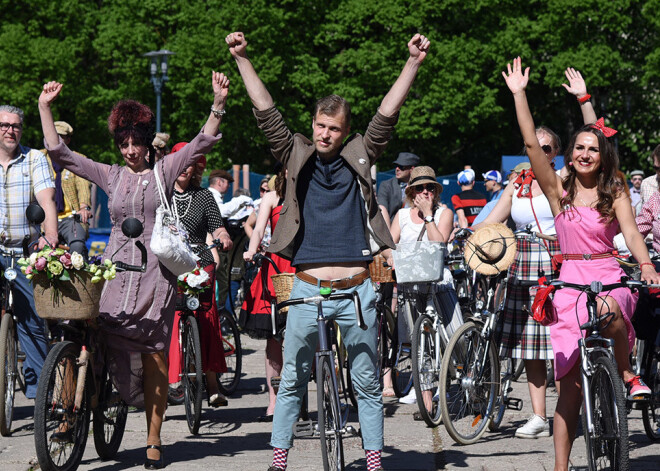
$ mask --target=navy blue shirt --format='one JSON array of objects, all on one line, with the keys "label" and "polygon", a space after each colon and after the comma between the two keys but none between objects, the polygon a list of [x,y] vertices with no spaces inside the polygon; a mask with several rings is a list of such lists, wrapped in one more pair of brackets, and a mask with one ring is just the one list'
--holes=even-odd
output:
[{"label": "navy blue shirt", "polygon": [[301,226],[295,238],[292,265],[315,263],[336,263],[361,261],[370,262],[372,258],[365,236],[366,209],[364,200],[361,195],[357,176],[340,156],[329,162],[322,161],[317,155],[313,155],[300,171],[297,197],[302,211]]}]

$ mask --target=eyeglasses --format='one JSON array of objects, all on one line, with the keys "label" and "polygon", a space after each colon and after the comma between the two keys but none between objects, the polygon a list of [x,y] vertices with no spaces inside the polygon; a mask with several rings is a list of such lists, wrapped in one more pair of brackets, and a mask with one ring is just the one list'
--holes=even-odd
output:
[{"label": "eyeglasses", "polygon": [[549,154],[552,152],[553,148],[549,145],[543,145],[541,147],[544,152],[544,153]]},{"label": "eyeglasses", "polygon": [[265,188],[261,187],[260,189],[260,193],[268,192],[268,188]]},{"label": "eyeglasses", "polygon": [[0,131],[5,132],[7,132],[10,128],[15,132],[19,132],[23,129],[21,124],[4,123],[5,122],[1,123],[0,124]]},{"label": "eyeglasses", "polygon": [[434,192],[436,187],[436,185],[432,184],[428,184],[422,185],[418,185],[414,186],[414,191],[417,193],[422,193],[425,189],[429,192]]},{"label": "eyeglasses", "polygon": [[411,166],[407,166],[397,165],[396,167],[397,169],[405,171],[405,170],[409,170],[413,167]]}]

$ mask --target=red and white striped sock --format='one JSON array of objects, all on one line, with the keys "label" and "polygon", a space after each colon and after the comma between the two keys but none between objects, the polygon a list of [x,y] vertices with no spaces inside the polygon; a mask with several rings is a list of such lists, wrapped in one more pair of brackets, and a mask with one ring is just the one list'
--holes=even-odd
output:
[{"label": "red and white striped sock", "polygon": [[273,459],[272,466],[282,469],[284,471],[286,471],[287,465],[288,449],[274,448],[273,451]]},{"label": "red and white striped sock", "polygon": [[374,471],[381,467],[381,454],[382,450],[365,450],[366,457],[367,463],[367,471]]}]

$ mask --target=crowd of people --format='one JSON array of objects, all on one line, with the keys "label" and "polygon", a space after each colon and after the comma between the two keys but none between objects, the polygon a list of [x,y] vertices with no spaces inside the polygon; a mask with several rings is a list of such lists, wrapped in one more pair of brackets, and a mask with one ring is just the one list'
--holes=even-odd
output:
[{"label": "crowd of people", "polygon": [[[508,272],[509,283],[504,310],[500,356],[524,361],[533,414],[514,434],[520,438],[550,437],[549,414],[546,407],[547,363],[552,361],[560,398],[554,416],[555,470],[567,470],[581,402],[576,345],[586,313],[584,301],[566,289],[553,298],[560,322],[550,328],[540,325],[529,316],[530,291],[515,281],[534,281],[542,276],[580,283],[617,280],[622,274],[612,251],[625,246],[639,263],[642,281],[660,283],[643,237],[652,233],[654,250],[660,250],[660,192],[660,145],[651,156],[656,174],[645,179],[640,170],[630,172],[631,191],[618,170],[618,156],[610,138],[614,132],[597,119],[580,72],[567,68],[565,90],[575,96],[585,122],[564,147],[564,169],[555,172],[554,160],[562,151],[560,136],[545,126],[536,127],[524,93],[530,76],[517,57],[502,74],[512,95],[528,161],[508,170],[509,176],[492,169],[482,174],[489,197],[475,190],[476,171],[468,167],[457,173],[461,191],[451,198],[453,210],[439,201],[443,189],[433,170],[411,152],[400,153],[395,161],[395,177],[382,183],[377,192],[370,172],[391,139],[402,107],[431,45],[426,37],[416,33],[407,44],[408,57],[396,80],[382,100],[364,134],[351,134],[351,106],[337,94],[319,99],[312,114],[312,140],[291,131],[248,57],[246,36],[236,31],[225,39],[254,108],[257,127],[265,134],[273,156],[281,163],[274,177],[261,180],[259,201],[239,192],[228,203],[223,200],[234,177],[223,169],[210,171],[208,188],[200,187],[207,154],[220,139],[219,130],[227,100],[230,80],[222,73],[212,72],[213,103],[203,129],[194,139],[169,147],[170,135],[154,132],[154,115],[148,107],[131,99],[118,102],[108,116],[108,128],[124,165],[106,165],[71,150],[72,125],[54,120],[51,106],[64,87],[58,82],[45,83],[38,102],[45,143],[43,153],[20,145],[24,113],[14,106],[0,105],[0,172],[8,190],[0,195],[3,247],[19,248],[25,236],[38,239],[24,216],[26,205],[37,200],[47,213],[39,246],[60,242],[86,256],[87,225],[92,217],[89,186],[91,181],[107,194],[112,227],[107,253],[115,253],[127,240],[119,228],[125,219],[135,217],[145,226],[139,238],[148,250],[147,272],[125,272],[106,282],[100,301],[100,325],[108,341],[111,376],[124,402],[146,409],[147,427],[145,468],[158,469],[165,465],[160,436],[168,389],[179,381],[180,368],[176,277],[151,253],[149,242],[160,202],[158,179],[213,288],[202,295],[197,313],[201,328],[204,370],[210,407],[226,406],[228,400],[218,391],[216,376],[226,370],[217,310],[232,309],[239,281],[229,269],[253,260],[257,252],[266,251],[275,264],[263,264],[241,306],[240,323],[244,333],[265,341],[268,404],[261,421],[272,422],[273,459],[268,471],[285,471],[294,427],[311,372],[318,336],[315,307],[292,306],[286,318],[286,341],[271,331],[270,307],[275,295],[271,276],[276,270],[296,274],[291,297],[314,296],[320,286],[359,294],[367,330],[358,329],[350,305],[327,305],[325,316],[338,324],[348,352],[368,471],[380,471],[383,446],[383,397],[393,396],[391,371],[384,371],[382,390],[376,369],[377,341],[375,298],[367,267],[376,253],[382,252],[396,271],[391,254],[397,243],[424,241],[450,243],[457,229],[478,229],[501,223],[558,237],[540,245],[518,238],[516,257]],[[628,356],[636,337],[631,321],[638,298],[627,289],[617,289],[602,296],[598,307],[615,313],[603,333],[615,340],[615,357],[630,398],[651,394],[649,388],[631,371]],[[15,301],[19,315],[18,334],[26,356],[24,367],[27,398],[35,398],[39,374],[49,348],[46,331],[35,310],[31,282],[19,273]],[[448,268],[436,290],[450,316],[461,310]],[[430,411],[435,390],[423,384],[422,397],[402,400],[420,401]],[[116,259],[129,264],[139,263],[137,251],[121,250]],[[396,284],[382,291],[396,306]],[[66,426],[57,432],[59,440],[71,439]],[[219,239],[221,251],[207,249],[206,244]],[[216,304],[216,278],[221,301]]]}]

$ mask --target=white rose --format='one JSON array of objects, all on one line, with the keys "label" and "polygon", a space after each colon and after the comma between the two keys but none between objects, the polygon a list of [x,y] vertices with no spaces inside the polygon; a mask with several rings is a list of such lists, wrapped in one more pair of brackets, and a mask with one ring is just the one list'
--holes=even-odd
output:
[{"label": "white rose", "polygon": [[178,276],[178,280],[183,282],[185,278],[189,273],[183,273],[183,274]]},{"label": "white rose", "polygon": [[74,269],[79,270],[84,267],[84,259],[82,255],[76,252],[73,252],[71,256],[71,262]]},{"label": "white rose", "polygon": [[29,258],[29,262],[31,265],[35,265],[38,255],[39,254],[35,252],[31,254]]}]

